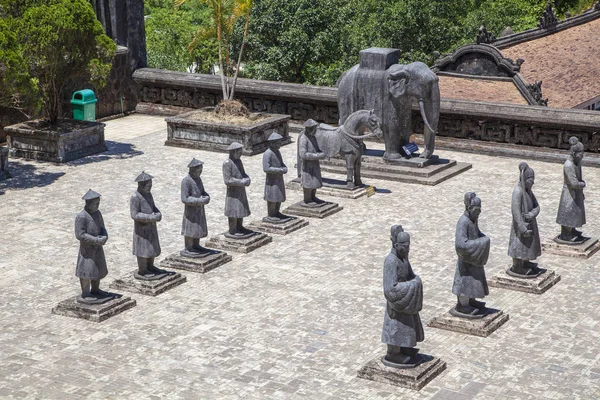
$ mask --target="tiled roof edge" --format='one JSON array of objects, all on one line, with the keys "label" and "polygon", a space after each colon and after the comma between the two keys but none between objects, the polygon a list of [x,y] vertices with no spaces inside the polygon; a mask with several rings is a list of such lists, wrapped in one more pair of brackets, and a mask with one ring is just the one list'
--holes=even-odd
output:
[{"label": "tiled roof edge", "polygon": [[533,40],[559,32],[570,28],[590,22],[600,17],[600,0],[593,7],[581,14],[564,20],[557,23],[557,24],[547,28],[537,28],[528,30],[496,39],[492,44],[499,49],[505,49],[521,43]]}]

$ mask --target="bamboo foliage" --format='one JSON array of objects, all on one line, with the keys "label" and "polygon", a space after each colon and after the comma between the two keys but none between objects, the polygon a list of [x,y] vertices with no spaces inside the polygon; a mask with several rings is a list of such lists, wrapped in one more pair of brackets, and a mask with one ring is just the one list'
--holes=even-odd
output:
[{"label": "bamboo foliage", "polygon": [[[207,28],[199,28],[188,46],[190,52],[194,51],[201,42],[209,38],[216,38],[218,43],[219,65],[221,78],[221,82],[224,100],[232,100],[234,97],[237,80],[240,67],[249,26],[250,14],[253,4],[253,0],[199,0],[210,8],[212,25]],[[231,54],[232,46],[231,41],[234,27],[239,18],[244,18],[245,25],[241,44],[237,60],[232,60]],[[175,7],[179,7],[189,0],[174,0]]]}]

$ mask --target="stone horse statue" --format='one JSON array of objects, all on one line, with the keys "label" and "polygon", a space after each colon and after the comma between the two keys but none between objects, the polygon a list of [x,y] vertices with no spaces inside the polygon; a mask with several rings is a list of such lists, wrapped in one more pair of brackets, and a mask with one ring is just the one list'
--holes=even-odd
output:
[{"label": "stone horse statue", "polygon": [[[338,155],[346,161],[347,173],[347,188],[352,189],[363,184],[360,175],[361,163],[364,147],[362,140],[369,137],[382,135],[381,120],[378,116],[374,114],[374,110],[358,110],[350,115],[341,127],[333,127],[329,125],[321,123],[317,128],[315,136],[320,150],[329,158]],[[298,156],[297,163],[298,176],[301,177],[302,165],[302,161]],[[365,134],[366,131],[371,133]]]}]

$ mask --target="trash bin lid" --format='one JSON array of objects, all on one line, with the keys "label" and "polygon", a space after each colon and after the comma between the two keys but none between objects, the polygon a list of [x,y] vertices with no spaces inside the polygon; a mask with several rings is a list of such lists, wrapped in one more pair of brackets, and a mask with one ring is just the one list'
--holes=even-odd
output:
[{"label": "trash bin lid", "polygon": [[79,90],[74,92],[72,96],[71,103],[72,104],[85,104],[96,103],[97,99],[95,94],[92,90],[88,89],[82,89],[84,90]]}]

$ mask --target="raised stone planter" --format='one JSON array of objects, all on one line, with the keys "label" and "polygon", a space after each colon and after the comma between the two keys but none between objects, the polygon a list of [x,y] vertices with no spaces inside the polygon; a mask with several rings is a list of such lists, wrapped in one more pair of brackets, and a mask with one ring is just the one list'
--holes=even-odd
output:
[{"label": "raised stone planter", "polygon": [[99,122],[66,120],[61,120],[59,130],[52,130],[46,127],[44,120],[33,120],[5,127],[8,137],[8,145],[11,157],[16,157],[61,163],[81,158],[90,155],[103,152],[107,150],[104,137],[104,124]]},{"label": "raised stone planter", "polygon": [[9,152],[8,148],[4,147],[0,147],[0,180],[10,177],[10,175],[8,171],[8,158]]},{"label": "raised stone planter", "polygon": [[268,146],[267,139],[271,133],[278,132],[283,138],[282,145],[292,143],[289,135],[288,122],[292,118],[288,115],[268,114],[269,118],[261,120],[251,125],[241,125],[203,121],[189,118],[198,111],[192,111],[172,117],[166,118],[168,135],[165,145],[223,152],[227,152],[227,147],[234,142],[238,142],[244,145],[243,155],[252,155],[264,152]]}]

